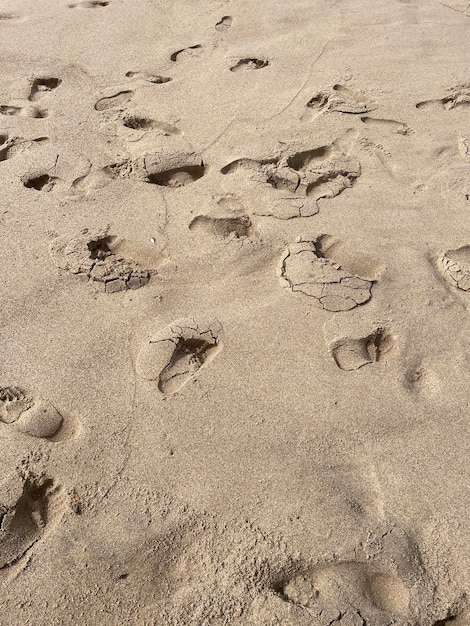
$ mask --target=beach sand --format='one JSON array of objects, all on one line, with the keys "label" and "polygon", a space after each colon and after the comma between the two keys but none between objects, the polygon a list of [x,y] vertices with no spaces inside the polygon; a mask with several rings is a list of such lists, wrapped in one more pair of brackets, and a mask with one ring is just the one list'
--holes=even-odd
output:
[{"label": "beach sand", "polygon": [[470,620],[469,434],[470,300],[470,4],[465,0],[265,0],[105,0],[2,0],[0,6],[0,246],[1,276],[0,436],[1,456],[0,525],[1,626],[135,625],[204,626],[469,626]]}]

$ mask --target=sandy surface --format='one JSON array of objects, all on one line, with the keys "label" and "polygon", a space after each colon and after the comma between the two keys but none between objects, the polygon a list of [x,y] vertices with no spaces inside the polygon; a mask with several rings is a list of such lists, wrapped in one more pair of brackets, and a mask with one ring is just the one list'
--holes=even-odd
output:
[{"label": "sandy surface", "polygon": [[433,626],[470,624],[469,491],[470,119],[470,4],[465,0],[260,0],[107,0],[2,0],[0,4],[0,255],[1,267],[0,438],[1,452],[0,541],[1,626],[132,625]]}]

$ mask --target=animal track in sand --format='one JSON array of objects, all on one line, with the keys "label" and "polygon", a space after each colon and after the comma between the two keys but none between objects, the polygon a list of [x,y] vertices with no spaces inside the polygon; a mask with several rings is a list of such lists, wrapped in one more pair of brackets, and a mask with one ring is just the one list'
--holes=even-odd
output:
[{"label": "animal track in sand", "polygon": [[269,61],[265,59],[255,58],[244,58],[239,60],[236,64],[229,68],[231,72],[247,71],[263,69],[269,65]]},{"label": "animal track in sand", "polygon": [[53,77],[43,77],[41,78],[37,78],[32,81],[30,94],[28,98],[31,101],[36,101],[43,97],[47,93],[56,89],[62,83],[61,79]]},{"label": "animal track in sand", "polygon": [[384,119],[368,117],[361,117],[361,121],[365,124],[373,127],[376,126],[380,129],[387,129],[397,134],[405,135],[409,135],[413,133],[413,130],[409,126],[404,123],[389,119]]},{"label": "animal track in sand", "polygon": [[158,390],[165,396],[173,395],[191,379],[201,367],[207,365],[216,355],[222,347],[223,331],[221,324],[217,319],[192,319],[177,320],[163,329],[144,344],[138,355],[136,362],[136,371],[144,379],[150,381],[157,381]]},{"label": "animal track in sand", "polygon": [[378,626],[388,626],[406,617],[409,609],[410,593],[398,576],[385,571],[372,563],[365,563],[345,561],[318,565],[309,570],[301,572],[275,585],[274,590],[284,601],[308,610],[313,623],[323,626],[334,624],[352,626],[364,626],[369,623]]},{"label": "animal track in sand", "polygon": [[156,131],[166,136],[177,135],[181,135],[182,131],[174,126],[166,123],[151,119],[151,118],[135,115],[128,115],[123,120],[123,125],[127,128],[134,130]]},{"label": "animal track in sand", "polygon": [[464,84],[461,84],[447,90],[447,94],[443,98],[423,101],[416,104],[416,108],[420,109],[423,108],[438,107],[447,110],[452,110],[458,108],[466,108],[470,107],[470,86],[469,82]]},{"label": "animal track in sand", "polygon": [[46,137],[39,137],[35,139],[29,140],[17,137],[10,138],[5,134],[0,136],[0,162],[8,160],[14,157],[37,144],[44,144],[50,140]]},{"label": "animal track in sand", "polygon": [[181,49],[171,54],[170,59],[173,62],[178,62],[183,61],[187,59],[200,57],[203,51],[203,46],[199,44],[191,46]]},{"label": "animal track in sand", "polygon": [[94,235],[86,234],[71,240],[60,238],[53,240],[50,247],[51,256],[59,268],[86,279],[94,283],[99,289],[108,293],[113,293],[130,289],[134,290],[144,286],[149,282],[152,273],[160,267],[165,259],[162,252],[152,246],[140,244],[103,233],[99,233]]},{"label": "animal track in sand", "polygon": [[312,299],[319,307],[329,311],[347,311],[370,300],[373,283],[377,281],[384,268],[368,255],[357,251],[351,246],[330,235],[320,235],[314,240],[305,240],[299,237],[295,243],[290,243],[282,256],[279,271],[279,276],[284,287],[295,293],[299,293]]},{"label": "animal track in sand", "polygon": [[97,0],[85,0],[83,1],[68,5],[69,8],[90,9],[102,8],[107,6],[111,3],[109,1]]},{"label": "animal track in sand", "polygon": [[379,327],[373,332],[367,336],[360,338],[345,337],[335,341],[330,344],[329,349],[337,366],[341,369],[347,371],[356,370],[370,363],[381,361],[386,354],[390,354],[395,346],[395,339],[383,328]]},{"label": "animal track in sand", "polygon": [[307,121],[317,116],[322,113],[332,112],[336,112],[355,115],[369,112],[377,108],[377,103],[371,101],[363,94],[352,90],[339,84],[337,84],[332,87],[318,92],[307,102],[305,111],[302,120]]},{"label": "animal track in sand", "polygon": [[117,93],[111,96],[102,98],[96,102],[94,106],[95,110],[100,111],[104,111],[110,109],[116,108],[120,108],[131,100],[135,92],[131,90],[125,90]]},{"label": "animal track in sand", "polygon": [[218,31],[225,31],[231,28],[233,22],[233,18],[230,16],[225,16],[221,18],[221,20],[215,25],[215,29]]},{"label": "animal track in sand", "polygon": [[25,479],[20,487],[14,490],[10,489],[10,501],[5,501],[5,495],[0,506],[0,569],[9,567],[26,555],[41,538],[45,536],[62,518],[66,508],[65,496],[61,487],[56,485],[52,479],[44,477],[39,479],[31,478]]},{"label": "animal track in sand", "polygon": [[35,118],[41,119],[48,117],[48,111],[44,109],[41,109],[35,106],[28,106],[24,107],[13,105],[0,105],[0,115],[17,116]]},{"label": "animal track in sand", "polygon": [[296,205],[274,205],[269,209],[269,213],[261,213],[284,219],[289,219],[295,217],[308,217],[317,213],[319,209],[316,203],[322,198],[332,198],[338,195],[344,190],[351,187],[356,179],[360,176],[361,170],[359,161],[341,150],[334,144],[279,157],[258,160],[252,159],[239,159],[227,165],[220,170],[222,174],[231,174],[241,170],[245,170],[253,174],[260,180],[276,189],[290,192],[296,196],[305,198],[309,197],[314,201],[311,205],[302,202]]},{"label": "animal track in sand", "polygon": [[437,264],[439,270],[447,282],[458,289],[465,291],[470,291],[470,245],[466,245],[459,248],[447,251],[438,257]]},{"label": "animal track in sand", "polygon": [[51,403],[17,387],[5,387],[0,389],[0,421],[13,427],[20,432],[36,437],[43,438],[50,438],[58,432],[62,424],[63,419],[61,415]]},{"label": "animal track in sand", "polygon": [[138,71],[129,71],[126,73],[126,77],[131,78],[138,78],[156,84],[164,84],[172,81],[172,78],[150,73]]}]

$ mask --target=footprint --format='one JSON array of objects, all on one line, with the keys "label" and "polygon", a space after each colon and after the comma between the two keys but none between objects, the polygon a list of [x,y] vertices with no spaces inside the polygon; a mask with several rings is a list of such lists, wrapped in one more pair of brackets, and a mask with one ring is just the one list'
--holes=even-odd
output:
[{"label": "footprint", "polygon": [[234,194],[227,194],[214,199],[217,199],[218,210],[210,215],[199,215],[194,218],[189,225],[190,230],[198,231],[222,239],[243,239],[256,237],[258,234],[252,220],[245,210],[241,202],[239,197]]},{"label": "footprint", "polygon": [[123,119],[123,125],[127,128],[135,130],[157,131],[164,136],[181,135],[183,131],[169,124],[148,118],[135,115],[129,115]]},{"label": "footprint", "polygon": [[243,58],[238,61],[234,66],[230,67],[230,71],[233,72],[257,70],[267,67],[269,65],[269,61],[265,59],[253,58]]},{"label": "footprint", "polygon": [[340,369],[348,371],[356,370],[370,363],[381,361],[385,355],[390,353],[395,346],[395,340],[385,329],[379,327],[374,332],[367,336],[362,338],[355,338],[347,337],[334,341],[329,347],[331,353],[336,364]]},{"label": "footprint", "polygon": [[365,563],[345,561],[319,565],[309,570],[299,573],[275,586],[276,593],[286,602],[308,609],[313,621],[322,626],[333,624],[342,624],[349,626],[364,626],[369,623],[378,626],[385,626],[407,617],[410,601],[410,593],[398,576],[384,571],[372,563]]},{"label": "footprint", "polygon": [[305,240],[301,238],[288,246],[281,259],[279,274],[282,284],[291,291],[312,298],[313,302],[323,309],[336,312],[349,310],[370,300],[373,283],[377,281],[384,268],[368,255],[357,251],[347,244],[336,238],[329,235],[321,235],[313,240]]},{"label": "footprint", "polygon": [[221,18],[221,20],[215,25],[215,29],[218,31],[225,31],[231,28],[233,22],[233,18],[230,16],[225,16]]},{"label": "footprint", "polygon": [[458,108],[466,108],[470,107],[470,84],[466,83],[454,87],[447,90],[447,94],[442,98],[423,101],[416,104],[416,108],[420,109],[433,108],[442,108],[446,110],[450,110]]},{"label": "footprint", "polygon": [[64,182],[59,178],[45,173],[40,175],[32,177],[25,178],[23,181],[23,185],[28,189],[33,189],[37,191],[51,192],[57,184]]},{"label": "footprint", "polygon": [[18,485],[14,484],[5,490],[0,505],[0,569],[11,566],[30,552],[34,545],[50,532],[61,520],[66,510],[66,502],[63,490],[60,486],[56,486],[53,480],[47,477],[37,478],[28,477]]},{"label": "footprint", "polygon": [[14,116],[18,116],[36,118],[46,118],[48,115],[48,111],[44,109],[41,109],[35,106],[31,106],[23,107],[11,105],[0,105],[0,114],[5,115]]},{"label": "footprint", "polygon": [[377,108],[377,103],[370,101],[364,94],[353,91],[339,84],[335,84],[332,88],[326,89],[316,93],[306,104],[306,110],[302,118],[303,121],[307,121],[316,117],[321,113],[332,112],[338,112],[348,114],[363,114],[371,111]]},{"label": "footprint", "polygon": [[171,54],[170,59],[173,62],[177,62],[192,58],[197,58],[202,54],[203,50],[203,46],[200,44],[181,49]]},{"label": "footprint", "polygon": [[240,239],[255,236],[255,231],[252,222],[249,216],[245,215],[225,217],[219,217],[204,215],[199,215],[192,220],[189,226],[189,230],[201,231],[208,234],[225,239],[230,238]]},{"label": "footprint", "polygon": [[0,389],[0,421],[6,424],[11,424],[16,430],[35,437],[44,438],[49,438],[56,434],[61,427],[63,419],[61,415],[50,402],[37,397],[33,394],[25,391],[17,387],[5,387]]},{"label": "footprint", "polygon": [[31,101],[36,101],[43,97],[46,93],[54,90],[62,83],[61,79],[52,77],[44,77],[42,78],[37,78],[33,80],[29,97],[27,98]]},{"label": "footprint", "polygon": [[102,98],[96,102],[94,106],[95,110],[100,111],[116,108],[120,108],[131,100],[135,92],[131,90],[125,90],[115,94],[111,96]]},{"label": "footprint", "polygon": [[38,144],[43,144],[49,141],[48,137],[40,137],[35,139],[29,140],[16,137],[14,138],[9,138],[8,135],[0,135],[0,162],[8,160],[16,156]]},{"label": "footprint", "polygon": [[447,251],[438,258],[437,262],[438,268],[446,281],[453,286],[464,291],[470,291],[470,245],[466,245],[456,249]]},{"label": "footprint", "polygon": [[177,320],[162,330],[144,344],[138,355],[136,363],[136,371],[143,379],[151,381],[157,381],[158,390],[165,396],[172,396],[191,379],[202,366],[208,364],[216,355],[222,347],[223,331],[220,322],[216,319],[194,319]]},{"label": "footprint", "polygon": [[411,128],[405,124],[394,120],[376,118],[368,117],[361,117],[361,120],[364,124],[374,126],[385,129],[388,129],[392,132],[403,135],[409,135],[413,132]]},{"label": "footprint", "polygon": [[53,259],[59,268],[95,283],[99,289],[108,293],[113,293],[130,289],[134,290],[144,286],[149,282],[151,275],[164,261],[162,251],[150,244],[145,246],[114,236],[103,233],[92,235],[87,233],[77,238],[70,240],[58,238],[51,243],[50,251]]},{"label": "footprint", "polygon": [[360,176],[361,170],[359,161],[343,152],[335,142],[333,144],[276,158],[256,160],[250,159],[240,159],[229,164],[221,169],[221,174],[231,174],[241,170],[247,170],[257,177],[260,181],[270,185],[275,189],[287,191],[301,197],[311,197],[314,201],[313,207],[303,203],[298,206],[282,207],[278,210],[275,204],[268,214],[285,219],[310,216],[318,212],[318,206],[314,203],[323,198],[332,198],[338,195],[344,190],[351,187],[356,179]]},{"label": "footprint", "polygon": [[207,168],[199,154],[195,153],[177,153],[173,155],[155,154],[146,156],[145,161],[146,181],[157,186],[176,188],[188,185],[202,178],[206,172]]},{"label": "footprint", "polygon": [[131,78],[138,78],[156,84],[163,84],[172,81],[172,78],[150,73],[137,71],[129,71],[126,73],[126,77]]},{"label": "footprint", "polygon": [[109,1],[97,0],[85,0],[83,1],[68,5],[69,8],[90,9],[105,7],[111,3]]}]

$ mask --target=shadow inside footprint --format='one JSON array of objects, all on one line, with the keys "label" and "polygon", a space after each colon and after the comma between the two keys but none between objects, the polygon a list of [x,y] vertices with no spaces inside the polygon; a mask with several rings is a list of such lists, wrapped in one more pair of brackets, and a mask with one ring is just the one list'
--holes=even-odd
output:
[{"label": "shadow inside footprint", "polygon": [[170,59],[172,62],[176,62],[181,61],[188,58],[197,57],[201,54],[203,50],[203,46],[199,44],[191,46],[181,49],[171,54]]},{"label": "shadow inside footprint", "polygon": [[340,369],[348,371],[356,370],[368,364],[379,361],[395,347],[395,339],[383,328],[377,328],[375,331],[366,337],[360,338],[355,338],[347,337],[337,340],[330,345],[330,351],[336,364]]},{"label": "shadow inside footprint", "polygon": [[11,566],[26,554],[55,524],[59,522],[65,510],[65,503],[61,489],[55,487],[53,479],[48,478],[40,479],[26,479],[23,484],[21,493],[15,503],[0,503],[0,569]]},{"label": "shadow inside footprint", "polygon": [[147,182],[160,186],[175,188],[181,187],[197,181],[204,175],[205,171],[204,165],[189,165],[187,166],[183,166],[158,172],[149,173],[147,177]]},{"label": "shadow inside footprint", "polygon": [[27,98],[31,101],[35,101],[39,99],[48,92],[55,90],[61,83],[61,79],[53,77],[45,77],[43,78],[37,78],[33,80],[29,97]]},{"label": "shadow inside footprint", "polygon": [[231,67],[229,71],[234,72],[256,70],[263,69],[269,65],[269,61],[265,59],[255,58],[244,58],[239,60],[236,64]]},{"label": "shadow inside footprint", "polygon": [[200,368],[214,358],[221,347],[223,328],[217,319],[207,320],[189,319],[176,321],[146,342],[139,353],[136,363],[136,371],[143,378],[150,381],[156,380],[158,389],[165,396],[173,395],[194,376]]},{"label": "shadow inside footprint", "polygon": [[23,185],[28,189],[33,189],[37,191],[41,191],[48,192],[52,191],[56,184],[60,179],[56,177],[52,176],[48,174],[42,174],[42,175],[29,178],[23,181]]},{"label": "shadow inside footprint", "polygon": [[215,25],[215,29],[222,32],[227,30],[231,28],[233,20],[234,19],[230,16],[225,16],[221,18],[221,20]]},{"label": "shadow inside footprint", "polygon": [[100,111],[108,110],[109,109],[122,107],[125,104],[131,100],[135,92],[131,90],[125,90],[115,94],[111,96],[102,98],[96,102],[94,106],[95,110]]}]

